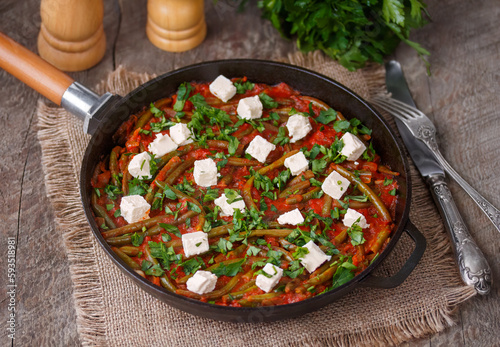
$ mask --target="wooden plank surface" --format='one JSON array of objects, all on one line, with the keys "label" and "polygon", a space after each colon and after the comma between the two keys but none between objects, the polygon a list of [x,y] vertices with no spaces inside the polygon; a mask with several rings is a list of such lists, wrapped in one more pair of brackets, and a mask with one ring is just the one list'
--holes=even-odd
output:
[{"label": "wooden plank surface", "polygon": [[[498,67],[500,52],[500,28],[497,23],[500,15],[500,3],[496,0],[473,2],[465,0],[427,0],[433,22],[413,35],[415,39],[431,51],[432,76],[426,76],[424,66],[412,50],[404,46],[399,47],[395,55],[402,63],[418,106],[436,122],[441,147],[446,158],[473,186],[496,206],[500,206],[498,179],[500,172],[500,118],[499,107],[500,77]],[[15,237],[17,241],[16,338],[13,346],[42,345],[79,345],[67,258],[61,241],[57,234],[44,187],[40,148],[36,136],[34,108],[39,95],[0,70],[0,145],[4,154],[0,169],[0,193],[2,230],[0,249],[6,254],[7,237]],[[220,0],[217,6],[206,0],[206,14],[209,31],[206,40],[194,50],[176,54],[164,52],[151,45],[145,36],[146,2],[105,0],[105,27],[108,43],[106,55],[101,63],[88,71],[71,74],[75,79],[91,87],[120,64],[134,70],[160,74],[181,66],[206,60],[244,57],[275,59],[297,50],[293,42],[283,40],[267,21],[261,19],[257,8],[253,5],[241,14],[237,14],[233,2]],[[405,344],[407,346],[500,346],[500,288],[496,284],[488,297],[475,297],[459,307],[456,314],[457,325],[439,334]],[[3,0],[0,4],[0,30],[32,50],[36,50],[36,37],[40,26],[39,0]],[[477,242],[490,261],[494,279],[500,279],[500,266],[496,260],[500,244],[500,237],[483,214],[457,185],[450,181],[450,186],[458,205]],[[3,289],[0,295],[0,319],[6,323],[8,296]],[[4,256],[1,260],[0,283],[7,283]],[[6,329],[2,329],[0,344],[11,345]]]}]

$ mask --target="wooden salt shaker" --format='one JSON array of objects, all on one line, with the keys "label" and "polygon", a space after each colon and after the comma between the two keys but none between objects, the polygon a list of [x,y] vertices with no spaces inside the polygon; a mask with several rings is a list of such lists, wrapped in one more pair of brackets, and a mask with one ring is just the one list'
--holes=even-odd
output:
[{"label": "wooden salt shaker", "polygon": [[38,40],[38,48],[40,56],[60,69],[66,71],[79,71],[87,69],[97,64],[104,57],[106,46],[106,41],[103,26],[103,0],[42,0],[40,5],[42,22]]},{"label": "wooden salt shaker", "polygon": [[206,35],[206,26],[204,10],[204,0],[148,0],[148,17],[146,29],[147,36],[154,45],[163,50],[173,52],[182,52],[193,48],[200,44],[204,39]]}]

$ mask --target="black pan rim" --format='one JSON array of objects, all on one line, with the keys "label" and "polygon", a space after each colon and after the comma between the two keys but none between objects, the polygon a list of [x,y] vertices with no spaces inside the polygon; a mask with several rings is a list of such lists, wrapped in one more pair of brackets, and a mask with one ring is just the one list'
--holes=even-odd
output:
[{"label": "black pan rim", "polygon": [[[90,208],[85,204],[90,202],[84,198],[88,192],[83,191],[86,184],[83,180],[83,171],[88,162],[88,155],[94,143],[95,135],[91,140],[87,147],[82,165],[80,184],[80,191],[87,219],[98,242],[105,252],[122,271],[134,280],[142,287],[147,287],[157,298],[166,295],[180,302],[174,306],[192,306],[202,309],[207,309],[219,312],[244,314],[267,311],[265,310],[292,311],[298,307],[325,300],[332,295],[347,291],[357,286],[381,263],[397,244],[408,220],[411,202],[412,188],[409,165],[402,143],[386,120],[380,115],[378,111],[356,93],[340,83],[326,76],[311,70],[286,63],[256,59],[230,59],[228,60],[219,60],[207,61],[183,67],[163,74],[147,82],[130,92],[117,103],[109,112],[110,113],[120,105],[138,93],[147,89],[151,86],[177,74],[206,67],[231,64],[265,65],[283,69],[287,69],[292,72],[304,73],[315,78],[321,79],[329,84],[346,92],[369,111],[385,128],[391,136],[391,140],[399,151],[404,170],[405,179],[407,187],[405,206],[398,225],[389,243],[376,259],[363,271],[348,282],[328,292],[299,302],[269,307],[258,307],[252,308],[223,306],[207,303],[182,296],[168,291],[161,287],[157,286],[140,276],[128,267],[112,250],[100,233],[97,225],[89,212]],[[99,133],[99,127],[95,133]]]}]

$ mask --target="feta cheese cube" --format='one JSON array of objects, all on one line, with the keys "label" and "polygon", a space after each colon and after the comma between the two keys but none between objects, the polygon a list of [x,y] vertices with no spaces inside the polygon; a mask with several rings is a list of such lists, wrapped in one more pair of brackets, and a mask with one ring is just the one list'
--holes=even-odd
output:
[{"label": "feta cheese cube", "polygon": [[348,161],[354,161],[358,159],[363,153],[366,149],[366,147],[360,139],[354,135],[348,132],[346,132],[341,139],[344,144],[344,146],[339,154],[346,156]]},{"label": "feta cheese cube", "polygon": [[346,214],[344,215],[343,224],[348,227],[351,227],[358,220],[357,225],[363,229],[369,227],[369,225],[364,215],[353,209],[349,208],[348,207]]},{"label": "feta cheese cube", "polygon": [[330,196],[335,199],[340,199],[345,193],[350,184],[350,182],[336,171],[333,171],[324,181],[321,187],[324,192]]},{"label": "feta cheese cube", "polygon": [[262,117],[263,106],[258,95],[255,96],[244,98],[239,101],[237,109],[237,113],[240,118],[247,119],[257,119]]},{"label": "feta cheese cube", "polygon": [[141,178],[145,177],[148,179],[152,178],[150,170],[150,163],[151,157],[148,152],[142,152],[142,153],[135,155],[131,160],[128,165],[128,170],[131,175],[136,178]]},{"label": "feta cheese cube", "polygon": [[145,199],[145,198],[139,195],[131,195],[122,197],[120,205],[121,216],[129,223],[134,223],[143,220],[148,219],[151,206]]},{"label": "feta cheese cube", "polygon": [[209,250],[208,235],[202,231],[188,233],[182,235],[182,243],[184,251],[186,258],[207,252]]},{"label": "feta cheese cube", "polygon": [[175,143],[179,146],[183,146],[185,145],[193,142],[193,139],[191,138],[192,134],[190,130],[185,123],[178,123],[177,124],[171,127],[170,130],[170,136]]},{"label": "feta cheese cube", "polygon": [[238,209],[243,212],[245,209],[245,202],[244,202],[242,197],[238,194],[236,199],[230,204],[229,205],[228,200],[225,194],[222,194],[220,197],[214,200],[215,205],[219,206],[221,208],[220,215],[223,216],[232,216],[234,213],[234,209]]},{"label": "feta cheese cube", "polygon": [[148,147],[149,151],[157,157],[160,157],[164,155],[177,149],[177,145],[168,135],[164,135],[160,133],[158,133],[155,139],[150,143]]},{"label": "feta cheese cube", "polygon": [[224,102],[226,102],[230,99],[236,94],[237,90],[231,81],[223,75],[219,75],[209,86],[209,89],[212,94]]},{"label": "feta cheese cube", "polygon": [[194,169],[193,173],[195,182],[199,185],[205,187],[209,187],[217,184],[217,168],[216,164],[214,160],[210,158],[207,159],[195,161],[194,165]]},{"label": "feta cheese cube", "polygon": [[272,277],[268,277],[262,274],[260,274],[257,276],[255,284],[261,289],[266,292],[270,292],[274,288],[281,278],[283,274],[283,269],[280,268],[270,263],[267,263],[262,270],[267,274]]},{"label": "feta cheese cube", "polygon": [[289,135],[292,137],[290,141],[292,144],[299,140],[304,138],[312,129],[312,127],[308,118],[299,114],[295,114],[290,117],[289,118],[286,125],[288,129]]},{"label": "feta cheese cube", "polygon": [[297,225],[302,223],[304,222],[304,218],[298,208],[297,208],[293,210],[285,213],[281,215],[280,216],[277,220],[280,225],[289,224],[293,225]]},{"label": "feta cheese cube", "polygon": [[285,159],[284,164],[285,167],[290,169],[292,175],[296,176],[297,175],[298,175],[309,168],[309,162],[306,158],[303,152],[298,152],[298,153],[289,157]]},{"label": "feta cheese cube", "polygon": [[210,292],[214,290],[217,282],[217,276],[209,271],[199,270],[191,277],[187,280],[186,284],[189,291],[202,295]]},{"label": "feta cheese cube", "polygon": [[315,270],[322,264],[326,261],[329,261],[331,258],[331,256],[327,256],[315,243],[311,240],[302,247],[307,248],[309,252],[301,258],[301,263],[311,274]]},{"label": "feta cheese cube", "polygon": [[275,145],[269,142],[259,135],[257,135],[250,143],[246,151],[250,155],[262,163],[265,163],[266,159],[270,152],[277,148]]}]

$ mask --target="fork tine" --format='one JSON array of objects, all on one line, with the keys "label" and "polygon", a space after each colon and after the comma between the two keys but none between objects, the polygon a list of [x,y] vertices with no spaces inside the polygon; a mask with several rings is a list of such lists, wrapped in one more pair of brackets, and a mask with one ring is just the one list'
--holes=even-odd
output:
[{"label": "fork tine", "polygon": [[388,102],[392,103],[400,107],[400,109],[406,112],[416,118],[422,117],[423,118],[427,118],[427,116],[422,112],[416,108],[400,101],[399,100],[390,98],[389,100],[388,98]]},{"label": "fork tine", "polygon": [[390,113],[394,116],[405,122],[409,120],[409,118],[404,112],[402,113],[396,106],[384,99],[380,98],[374,98],[373,103]]}]

